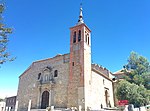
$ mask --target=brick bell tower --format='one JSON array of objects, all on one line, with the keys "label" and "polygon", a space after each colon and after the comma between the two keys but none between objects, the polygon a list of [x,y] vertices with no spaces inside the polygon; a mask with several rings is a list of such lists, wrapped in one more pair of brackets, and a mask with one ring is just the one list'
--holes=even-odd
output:
[{"label": "brick bell tower", "polygon": [[80,7],[80,12],[79,19],[76,25],[70,28],[70,71],[69,75],[68,94],[68,107],[71,107],[82,108],[82,110],[86,110],[89,105],[90,107],[89,98],[90,94],[91,72],[91,32],[90,30],[84,22],[83,20],[82,7]]}]

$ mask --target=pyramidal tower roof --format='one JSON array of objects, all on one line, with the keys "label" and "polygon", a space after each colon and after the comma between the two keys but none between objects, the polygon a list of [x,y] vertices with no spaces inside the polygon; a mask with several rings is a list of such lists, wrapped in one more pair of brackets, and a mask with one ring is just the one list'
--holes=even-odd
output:
[{"label": "pyramidal tower roof", "polygon": [[83,16],[83,12],[82,14],[83,9],[82,8],[82,2],[80,5],[80,10],[79,17],[77,25],[79,25],[83,23],[84,23]]}]

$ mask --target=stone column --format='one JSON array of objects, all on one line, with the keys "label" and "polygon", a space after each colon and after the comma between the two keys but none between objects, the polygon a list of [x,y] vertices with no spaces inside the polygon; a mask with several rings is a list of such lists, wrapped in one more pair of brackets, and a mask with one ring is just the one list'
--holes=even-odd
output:
[{"label": "stone column", "polygon": [[6,107],[6,111],[8,111],[8,107]]},{"label": "stone column", "polygon": [[28,111],[30,111],[31,107],[31,100],[29,100],[28,109]]},{"label": "stone column", "polygon": [[41,105],[41,87],[39,85],[38,93],[38,97],[37,104],[37,108],[40,109]]},{"label": "stone column", "polygon": [[51,106],[51,102],[53,101],[51,101],[52,95],[52,90],[50,90],[49,93],[49,106]]},{"label": "stone column", "polygon": [[54,92],[52,88],[51,91],[51,106],[54,106]]},{"label": "stone column", "polygon": [[15,110],[16,111],[18,110],[18,101],[16,101]]},{"label": "stone column", "polygon": [[7,108],[9,109],[9,111],[11,110],[11,107]]},{"label": "stone column", "polygon": [[54,111],[54,106],[51,106],[51,111]]},{"label": "stone column", "polygon": [[79,105],[79,111],[82,111],[82,107],[83,106]]}]

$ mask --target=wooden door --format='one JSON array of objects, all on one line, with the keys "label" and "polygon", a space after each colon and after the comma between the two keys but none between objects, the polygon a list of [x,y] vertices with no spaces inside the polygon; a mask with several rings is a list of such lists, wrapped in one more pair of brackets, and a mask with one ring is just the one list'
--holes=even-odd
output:
[{"label": "wooden door", "polygon": [[49,92],[48,91],[44,91],[42,95],[41,108],[42,109],[47,109],[45,108],[49,106]]}]

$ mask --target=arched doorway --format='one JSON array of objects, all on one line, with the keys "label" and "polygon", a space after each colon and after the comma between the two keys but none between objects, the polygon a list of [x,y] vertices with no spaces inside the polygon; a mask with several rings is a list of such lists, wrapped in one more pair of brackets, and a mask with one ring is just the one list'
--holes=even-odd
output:
[{"label": "arched doorway", "polygon": [[109,103],[108,96],[108,92],[109,91],[105,90],[105,96],[106,106],[107,108]]},{"label": "arched doorway", "polygon": [[49,92],[48,91],[44,91],[42,95],[41,108],[42,109],[47,109],[45,108],[49,106]]}]

